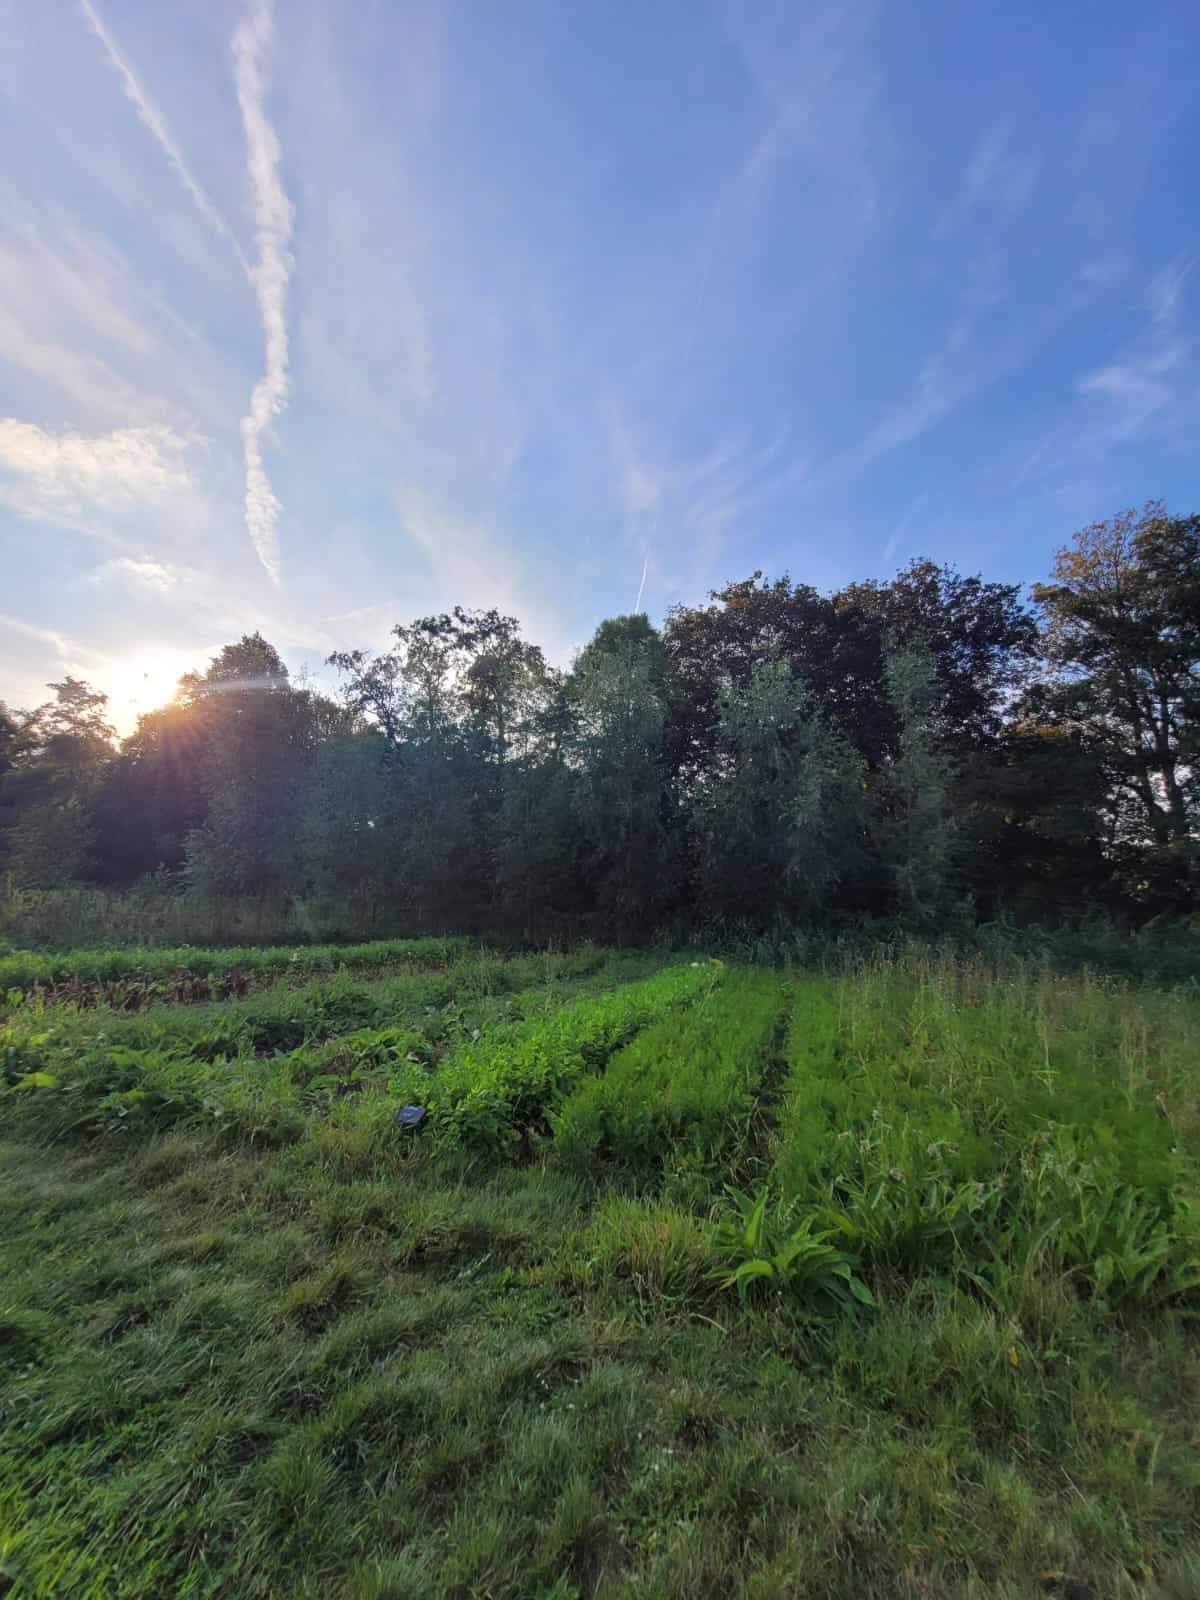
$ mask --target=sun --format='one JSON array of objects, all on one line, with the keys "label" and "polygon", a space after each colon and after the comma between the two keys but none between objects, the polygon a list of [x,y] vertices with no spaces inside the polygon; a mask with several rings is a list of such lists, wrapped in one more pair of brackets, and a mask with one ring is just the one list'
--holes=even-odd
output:
[{"label": "sun", "polygon": [[113,662],[102,686],[109,697],[108,716],[122,736],[133,730],[140,715],[164,705],[173,698],[180,677],[196,665],[192,653],[160,647],[133,653],[125,659]]}]

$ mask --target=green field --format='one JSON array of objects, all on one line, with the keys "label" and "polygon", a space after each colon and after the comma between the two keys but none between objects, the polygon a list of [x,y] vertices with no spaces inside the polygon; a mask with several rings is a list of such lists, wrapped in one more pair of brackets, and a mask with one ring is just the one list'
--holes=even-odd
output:
[{"label": "green field", "polygon": [[[513,957],[444,938],[298,950],[14,952],[0,960],[0,1593],[75,1597],[498,1597],[1047,1597],[1064,1600],[1200,1595],[1200,1182],[1200,999],[1195,988],[1160,989],[914,956],[837,973],[727,965],[698,956],[581,949]],[[425,1108],[418,1128],[397,1121],[403,1105]]]}]

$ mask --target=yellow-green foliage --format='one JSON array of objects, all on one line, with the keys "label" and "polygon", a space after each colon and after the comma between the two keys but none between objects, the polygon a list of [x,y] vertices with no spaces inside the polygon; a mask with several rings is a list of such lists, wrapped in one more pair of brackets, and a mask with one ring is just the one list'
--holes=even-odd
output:
[{"label": "yellow-green foliage", "polygon": [[718,981],[720,968],[697,963],[667,968],[655,976],[591,999],[570,1004],[536,1022],[498,1029],[463,1044],[432,1075],[413,1065],[395,1073],[390,1086],[395,1097],[427,1106],[434,1139],[441,1148],[502,1149],[539,1124],[553,1105],[585,1073],[596,1070],[645,1024],[711,990]]},{"label": "yellow-green foliage", "polygon": [[775,973],[741,969],[728,973],[722,984],[683,1014],[670,1017],[643,1031],[613,1057],[603,1075],[584,1078],[551,1118],[557,1154],[565,1161],[583,1165],[601,1155],[636,1167],[659,1162],[669,1152],[691,1152],[704,1156],[714,1154],[746,1118],[774,1040],[783,1005],[784,985]]},{"label": "yellow-green foliage", "polygon": [[1194,1091],[1185,1064],[1197,1044],[1195,1004],[1176,996],[1132,995],[1095,983],[1049,979],[993,983],[968,969],[919,974],[884,968],[848,979],[804,981],[799,987],[788,1038],[789,1071],[779,1123],[773,1189],[794,1216],[808,1208],[866,1262],[912,1270],[936,1263],[959,1266],[992,1292],[1018,1272],[1067,1270],[1091,1293],[1142,1300],[1189,1294],[1200,1281],[1200,1242],[1187,1174],[1195,1155]]}]

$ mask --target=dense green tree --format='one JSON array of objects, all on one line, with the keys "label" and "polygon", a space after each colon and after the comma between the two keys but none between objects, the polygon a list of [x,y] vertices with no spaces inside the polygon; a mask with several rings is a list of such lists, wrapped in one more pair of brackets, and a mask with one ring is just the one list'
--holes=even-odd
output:
[{"label": "dense green tree", "polygon": [[12,713],[4,702],[0,701],[0,777],[12,767],[15,761],[21,724],[17,716]]},{"label": "dense green tree", "polygon": [[[986,746],[1000,731],[1011,696],[1025,682],[1040,653],[1036,620],[1021,604],[1019,586],[984,581],[927,560],[915,560],[887,583],[872,581],[849,585],[832,596],[840,621],[852,633],[874,635],[879,651],[879,686],[889,683],[888,653],[913,647],[927,656],[932,679],[928,690],[937,701],[939,738],[961,754]],[[895,697],[884,696],[884,707],[896,716]],[[873,749],[870,736],[863,741],[864,749]],[[886,744],[888,740],[877,733],[874,740]]]},{"label": "dense green tree", "polygon": [[126,884],[161,868],[176,869],[183,863],[186,837],[204,824],[208,809],[206,774],[210,754],[209,720],[194,707],[178,699],[139,717],[135,731],[125,740],[102,785],[95,811],[97,878],[105,883]]},{"label": "dense green tree", "polygon": [[576,813],[584,869],[593,891],[595,907],[605,925],[624,938],[646,929],[672,898],[677,886],[678,857],[668,826],[664,746],[665,706],[659,689],[661,658],[659,636],[642,617],[604,627],[582,652],[571,675],[570,693],[576,717],[573,757],[577,768]]},{"label": "dense green tree", "polygon": [[712,594],[706,607],[674,607],[668,616],[664,637],[668,660],[669,748],[677,772],[705,761],[712,750],[721,685],[746,686],[756,663],[778,651],[810,689],[825,718],[875,767],[895,746],[900,730],[887,688],[885,660],[890,643],[900,648],[917,643],[931,655],[941,706],[943,736],[961,746],[983,746],[999,729],[1007,699],[1024,677],[1037,651],[1036,622],[1021,606],[1017,587],[964,576],[928,561],[916,561],[888,583],[858,583],[828,596],[784,578],[767,582],[761,572]]},{"label": "dense green tree", "polygon": [[203,675],[191,674],[181,680],[180,699],[191,715],[203,744],[202,779],[208,802],[204,823],[188,835],[186,870],[190,883],[205,895],[240,894],[267,896],[300,887],[298,835],[310,760],[323,741],[348,714],[312,691],[294,686],[277,651],[257,632],[221,649]]},{"label": "dense green tree", "polygon": [[1012,721],[1002,730],[984,757],[972,755],[965,778],[957,784],[963,878],[970,885],[979,917],[989,921],[1004,912],[1027,920],[1052,917],[1061,909],[1073,911],[1089,905],[1118,910],[1113,881],[1114,859],[1111,828],[1105,814],[1106,777],[1103,760],[1076,730],[1041,715],[1042,691],[1037,686],[1016,705]]},{"label": "dense green tree", "polygon": [[53,887],[92,876],[93,812],[106,769],[114,756],[115,734],[107,719],[107,697],[82,680],[69,676],[50,686],[55,695],[24,720],[11,740],[8,770],[0,778],[7,826],[8,866],[18,881],[32,887]]},{"label": "dense green tree", "polygon": [[880,802],[876,826],[879,853],[892,882],[895,912],[904,926],[925,932],[945,923],[962,891],[957,872],[961,823],[954,801],[954,766],[946,748],[944,703],[939,693],[933,654],[916,643],[888,651],[885,666],[888,696],[899,730],[895,751],[878,771],[876,782]]},{"label": "dense green tree", "polygon": [[1080,734],[1103,759],[1109,776],[1113,830],[1117,842],[1140,849],[1147,892],[1187,902],[1196,898],[1200,812],[1200,516],[1169,517],[1161,502],[1149,502],[1139,514],[1131,510],[1080,530],[1056,558],[1051,583],[1035,586],[1034,594],[1045,615],[1047,656],[1057,675],[1045,699],[1048,712]]},{"label": "dense green tree", "polygon": [[843,737],[830,729],[806,689],[779,655],[770,655],[753,667],[747,687],[721,686],[714,756],[692,790],[691,820],[696,846],[695,899],[704,910],[726,918],[756,921],[811,920],[863,864],[867,816],[866,764]]}]

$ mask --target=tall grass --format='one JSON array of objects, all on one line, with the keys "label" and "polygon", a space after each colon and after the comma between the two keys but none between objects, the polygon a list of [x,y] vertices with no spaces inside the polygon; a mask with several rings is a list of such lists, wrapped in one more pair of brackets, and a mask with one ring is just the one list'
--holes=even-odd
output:
[{"label": "tall grass", "polygon": [[958,1270],[989,1294],[1038,1272],[1067,1274],[1089,1293],[1113,1299],[1191,1297],[1200,1286],[1200,1214],[1195,1208],[1197,1156],[1200,1152],[1195,1063],[1200,1056],[1200,1004],[1183,993],[1130,992],[1114,982],[1031,973],[997,979],[982,964],[913,959],[865,964],[854,978],[801,983],[789,1032],[789,1061],[772,1182],[779,1201],[794,1217],[813,1216],[862,1261],[884,1271]]},{"label": "tall grass", "polygon": [[584,1077],[551,1117],[557,1158],[576,1167],[588,1167],[603,1157],[636,1170],[659,1166],[668,1154],[709,1159],[744,1128],[774,1041],[784,1001],[784,985],[775,973],[743,969],[730,973],[716,989],[679,1016],[671,1016],[641,1031],[611,1059],[604,1074]]},{"label": "tall grass", "polygon": [[[633,1600],[633,1596],[909,1600],[1183,1600],[1200,1592],[1194,1262],[1200,1007],[1192,995],[911,951],[859,960],[854,974],[748,971],[589,951],[504,961],[476,956],[435,972],[323,974],[223,1005],[151,1006],[137,1014],[21,1000],[0,1035],[0,1588],[31,1597],[296,1596]],[[603,1126],[582,1157],[627,1153],[638,1193],[617,1164],[565,1173],[539,1135],[588,1106]],[[738,1210],[725,1207],[729,1163],[770,1177]],[[422,1097],[430,1119],[417,1134],[396,1124],[397,1099]],[[446,1161],[464,1148],[523,1153],[523,1163]],[[671,1165],[686,1143],[703,1157],[683,1175]],[[752,1150],[739,1136],[754,1097]]]},{"label": "tall grass", "polygon": [[354,942],[377,938],[413,937],[446,930],[417,925],[409,911],[390,902],[289,897],[204,897],[186,891],[174,881],[153,876],[123,892],[80,886],[31,891],[0,879],[0,945],[59,950],[89,946],[255,945]]}]

